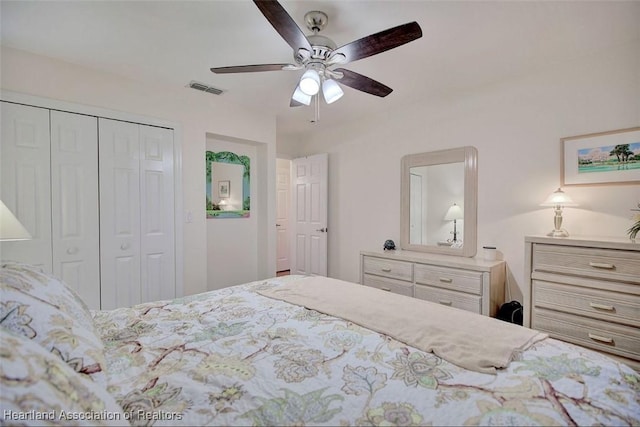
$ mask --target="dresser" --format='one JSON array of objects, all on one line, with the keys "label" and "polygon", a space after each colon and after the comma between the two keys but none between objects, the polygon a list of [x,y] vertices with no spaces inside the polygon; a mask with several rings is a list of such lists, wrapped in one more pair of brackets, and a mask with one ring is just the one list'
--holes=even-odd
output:
[{"label": "dresser", "polygon": [[634,243],[627,239],[616,239],[580,237],[554,238],[543,236],[526,236],[525,241],[525,272],[528,282],[529,295],[525,295],[525,326],[548,333],[552,337],[606,353],[619,359],[638,370],[640,366],[640,243]]},{"label": "dresser", "polygon": [[479,259],[401,250],[392,251],[361,251],[360,256],[360,283],[364,285],[461,309],[489,316],[495,316],[499,307],[504,301],[505,261],[487,261]]}]

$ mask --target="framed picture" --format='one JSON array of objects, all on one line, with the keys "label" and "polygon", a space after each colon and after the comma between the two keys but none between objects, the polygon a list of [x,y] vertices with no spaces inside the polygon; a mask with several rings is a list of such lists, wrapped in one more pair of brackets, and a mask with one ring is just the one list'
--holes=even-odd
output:
[{"label": "framed picture", "polygon": [[640,184],[640,127],[626,129],[569,137],[561,139],[562,153],[561,186]]},{"label": "framed picture", "polygon": [[226,180],[222,181],[218,181],[218,197],[223,198],[228,198],[230,195],[230,182],[229,180]]}]

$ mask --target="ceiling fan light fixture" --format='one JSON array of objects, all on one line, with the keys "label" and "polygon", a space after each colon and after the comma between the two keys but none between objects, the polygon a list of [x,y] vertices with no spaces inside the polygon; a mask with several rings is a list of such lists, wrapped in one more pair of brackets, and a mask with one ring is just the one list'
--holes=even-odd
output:
[{"label": "ceiling fan light fixture", "polygon": [[340,86],[335,80],[331,79],[326,79],[323,83],[322,88],[325,101],[327,104],[331,104],[341,98],[344,94],[344,93]]},{"label": "ceiling fan light fixture", "polygon": [[300,90],[305,94],[309,96],[315,95],[319,92],[320,86],[320,77],[317,71],[312,69],[306,70],[301,79],[299,85]]},{"label": "ceiling fan light fixture", "polygon": [[293,94],[292,99],[300,103],[309,106],[311,101],[312,97],[312,96],[305,94],[301,89],[299,85],[295,90]]}]

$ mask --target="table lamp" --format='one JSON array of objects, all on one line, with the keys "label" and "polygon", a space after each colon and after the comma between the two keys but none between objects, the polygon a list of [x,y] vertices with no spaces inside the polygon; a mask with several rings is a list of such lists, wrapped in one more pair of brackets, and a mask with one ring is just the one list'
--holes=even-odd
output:
[{"label": "table lamp", "polygon": [[32,237],[22,224],[18,220],[8,207],[0,200],[0,241],[30,240]]},{"label": "table lamp", "polygon": [[569,233],[564,229],[561,228],[563,219],[562,216],[562,209],[566,206],[577,206],[570,197],[559,188],[549,195],[546,200],[540,206],[553,206],[555,214],[554,221],[554,230],[547,234],[548,236],[555,237],[568,237]]}]

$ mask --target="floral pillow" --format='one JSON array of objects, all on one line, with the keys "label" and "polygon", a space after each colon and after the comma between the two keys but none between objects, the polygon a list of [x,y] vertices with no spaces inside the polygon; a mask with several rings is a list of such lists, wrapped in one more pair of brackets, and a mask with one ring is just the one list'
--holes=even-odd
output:
[{"label": "floral pillow", "polygon": [[75,370],[106,386],[106,378],[104,352],[104,345],[95,330],[89,310],[76,293],[61,281],[33,266],[16,263],[4,263],[0,269],[0,327],[33,340],[63,360]]},{"label": "floral pillow", "polygon": [[68,365],[33,341],[17,335],[0,328],[0,387],[2,391],[0,395],[0,424],[13,425],[19,424],[56,425],[130,425],[122,409],[111,395],[102,387],[73,371]]}]

